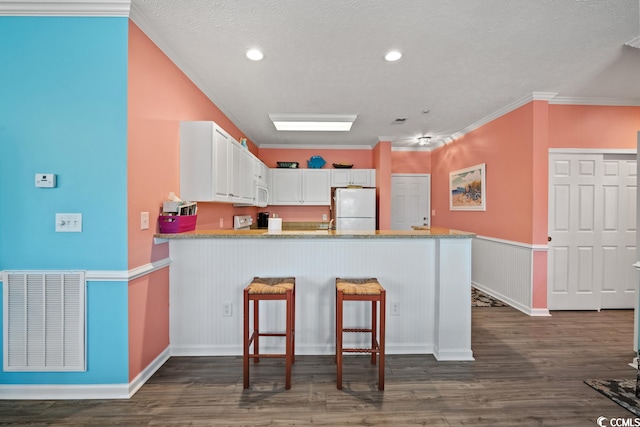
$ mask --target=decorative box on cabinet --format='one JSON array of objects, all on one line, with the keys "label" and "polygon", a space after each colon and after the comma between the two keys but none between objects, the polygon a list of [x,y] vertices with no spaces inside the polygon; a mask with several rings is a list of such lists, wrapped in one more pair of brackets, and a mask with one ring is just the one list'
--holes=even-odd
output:
[{"label": "decorative box on cabinet", "polygon": [[365,187],[375,187],[376,181],[375,169],[333,169],[331,172],[331,187],[346,187],[350,185],[353,185]]}]

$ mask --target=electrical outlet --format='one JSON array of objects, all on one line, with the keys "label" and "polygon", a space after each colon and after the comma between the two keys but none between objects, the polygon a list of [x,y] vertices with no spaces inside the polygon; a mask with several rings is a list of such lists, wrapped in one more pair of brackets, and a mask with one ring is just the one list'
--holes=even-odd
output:
[{"label": "electrical outlet", "polygon": [[223,218],[220,218],[219,221],[219,227],[222,228],[224,227],[224,223]]},{"label": "electrical outlet", "polygon": [[436,211],[434,208],[432,211],[432,216],[436,216]]},{"label": "electrical outlet", "polygon": [[399,316],[400,313],[399,312],[400,307],[399,306],[399,302],[391,302],[390,305],[390,314],[393,316]]},{"label": "electrical outlet", "polygon": [[230,302],[224,302],[222,306],[222,316],[225,317],[232,317],[232,303]]},{"label": "electrical outlet", "polygon": [[327,214],[323,214],[322,216],[322,220],[325,221],[327,220]]}]

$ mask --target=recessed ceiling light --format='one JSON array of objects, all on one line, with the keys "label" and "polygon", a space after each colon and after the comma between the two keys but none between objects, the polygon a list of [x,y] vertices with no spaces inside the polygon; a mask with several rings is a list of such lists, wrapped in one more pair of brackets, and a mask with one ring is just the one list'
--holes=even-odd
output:
[{"label": "recessed ceiling light", "polygon": [[321,114],[269,114],[269,117],[278,131],[349,131],[357,115]]},{"label": "recessed ceiling light", "polygon": [[246,53],[246,57],[251,60],[254,61],[259,61],[263,59],[264,55],[260,50],[256,49],[249,49]]},{"label": "recessed ceiling light", "polygon": [[384,58],[386,61],[393,62],[399,60],[402,56],[402,54],[398,51],[391,51],[387,53]]},{"label": "recessed ceiling light", "polygon": [[431,137],[427,136],[420,136],[422,137],[418,137],[419,144],[422,145],[429,145],[431,141]]}]

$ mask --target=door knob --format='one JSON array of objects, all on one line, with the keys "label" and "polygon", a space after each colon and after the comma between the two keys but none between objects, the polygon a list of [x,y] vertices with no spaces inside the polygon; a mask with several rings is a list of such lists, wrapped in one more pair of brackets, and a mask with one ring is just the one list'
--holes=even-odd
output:
[{"label": "door knob", "polygon": [[549,235],[547,239],[549,243],[550,241],[551,243],[552,239]]}]

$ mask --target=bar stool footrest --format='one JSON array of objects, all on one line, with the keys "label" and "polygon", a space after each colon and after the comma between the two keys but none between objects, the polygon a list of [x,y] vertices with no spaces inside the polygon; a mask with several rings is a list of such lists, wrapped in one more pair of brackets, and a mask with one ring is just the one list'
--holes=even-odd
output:
[{"label": "bar stool footrest", "polygon": [[288,356],[285,354],[262,354],[262,353],[257,355],[253,354],[248,355],[248,358],[252,359],[257,358],[285,358]]},{"label": "bar stool footrest", "polygon": [[375,348],[343,348],[342,351],[346,353],[379,353],[380,351],[379,349]]}]

